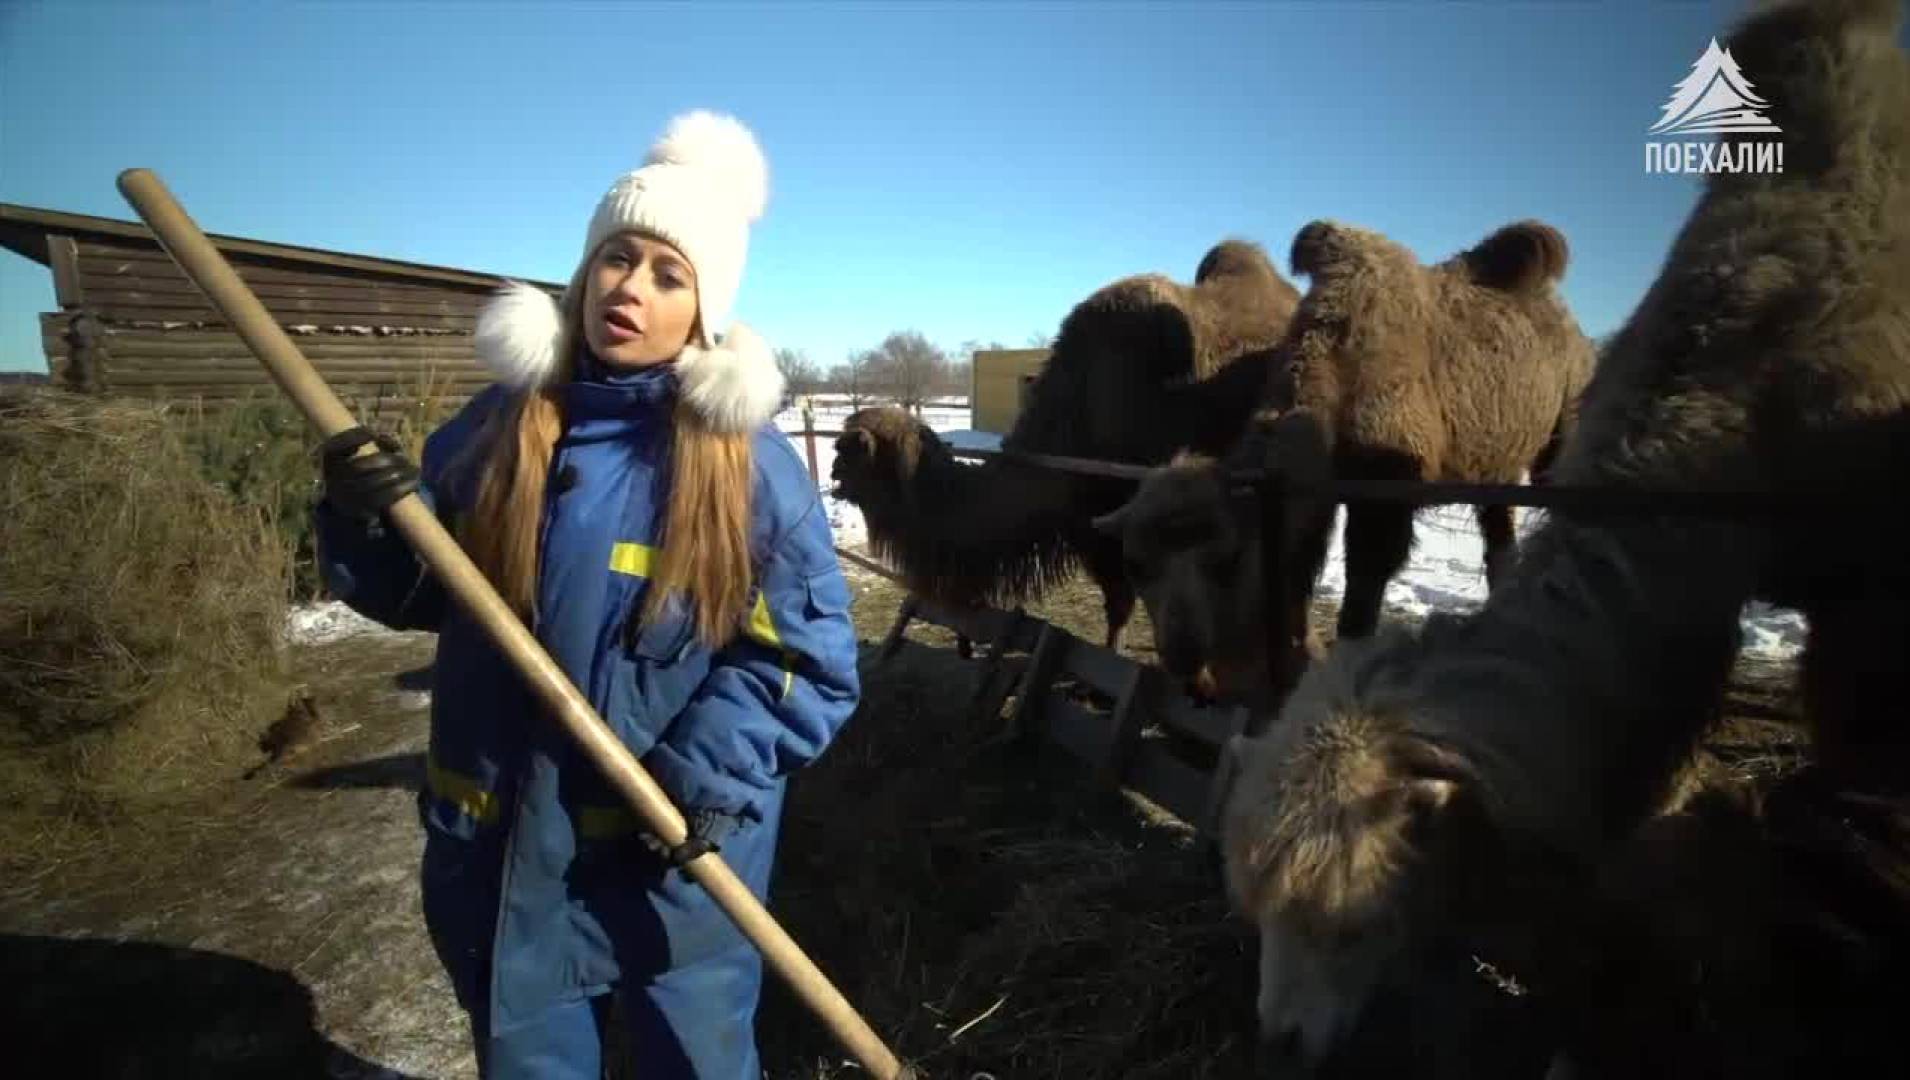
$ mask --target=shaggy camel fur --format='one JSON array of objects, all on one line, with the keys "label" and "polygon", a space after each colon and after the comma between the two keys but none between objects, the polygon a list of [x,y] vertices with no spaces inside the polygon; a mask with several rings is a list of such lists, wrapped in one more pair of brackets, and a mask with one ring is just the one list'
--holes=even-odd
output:
[{"label": "shaggy camel fur", "polygon": [[[1313,279],[1280,348],[1282,359],[1254,429],[1220,464],[1191,457],[1150,477],[1130,504],[1095,524],[1123,544],[1169,670],[1234,700],[1264,702],[1291,688],[1314,588],[1327,555],[1337,507],[1325,499],[1296,502],[1289,511],[1284,612],[1265,612],[1259,583],[1265,551],[1251,504],[1240,509],[1219,498],[1226,470],[1270,462],[1290,476],[1320,482],[1331,476],[1380,485],[1424,480],[1517,483],[1524,474],[1540,475],[1573,423],[1574,406],[1594,367],[1593,348],[1555,289],[1568,263],[1567,243],[1558,231],[1535,220],[1511,223],[1438,265],[1421,265],[1406,248],[1374,232],[1319,220],[1298,231],[1291,266]],[[1386,585],[1406,561],[1413,541],[1414,508],[1397,503],[1357,502],[1348,505],[1345,539],[1347,586],[1337,629],[1342,638],[1366,637],[1376,627]],[[1488,505],[1479,509],[1488,584],[1500,582],[1515,544],[1512,508]],[[1281,671],[1267,669],[1269,625],[1290,657]]]},{"label": "shaggy camel fur", "polygon": [[1657,1077],[1774,1080],[1785,1077],[1888,1075],[1902,1068],[1901,1020],[1896,1002],[1903,969],[1910,960],[1910,798],[1856,789],[1815,767],[1777,779],[1712,780],[1680,808],[1651,819],[1612,854],[1574,900],[1554,890],[1544,936],[1522,966],[1534,983],[1532,1018],[1563,1048],[1553,1077],[1586,1080]]},{"label": "shaggy camel fur", "polygon": [[[1270,349],[1283,333],[1299,296],[1257,245],[1229,239],[1205,253],[1191,287],[1154,273],[1120,280],[1094,293],[1068,314],[1023,412],[1002,444],[1006,450],[1155,464],[1183,445],[1221,445],[1245,425],[1257,389],[1269,377]],[[1086,523],[1130,495],[1133,483],[1058,472],[1004,459],[973,467],[958,462],[931,430],[897,408],[861,410],[846,421],[831,472],[839,493],[862,509],[876,553],[900,567],[912,591],[953,605],[1014,604],[1039,595],[1082,564],[1104,593],[1108,647],[1115,648],[1135,602],[1115,544],[1093,532]]]},{"label": "shaggy camel fur", "polygon": [[1818,765],[1839,784],[1886,791],[1910,789],[1910,728],[1901,717],[1903,658],[1910,655],[1910,519],[1893,493],[1910,467],[1910,61],[1895,42],[1903,12],[1894,0],[1792,0],[1751,15],[1731,34],[1728,50],[1766,98],[1786,145],[1782,174],[1715,173],[1674,243],[1658,278],[1603,357],[1555,470],[1559,483],[1671,490],[1735,490],[1820,498],[1809,513],[1776,518],[1609,518],[1559,511],[1537,532],[1482,611],[1339,646],[1306,676],[1269,732],[1230,747],[1238,770],[1222,816],[1228,890],[1239,911],[1262,928],[1261,1029],[1318,1061],[1337,1047],[1382,976],[1467,925],[1466,894],[1513,877],[1519,851],[1537,851],[1595,868],[1649,816],[1715,710],[1738,645],[1741,606],[1756,596],[1803,609],[1810,623],[1802,682]]}]

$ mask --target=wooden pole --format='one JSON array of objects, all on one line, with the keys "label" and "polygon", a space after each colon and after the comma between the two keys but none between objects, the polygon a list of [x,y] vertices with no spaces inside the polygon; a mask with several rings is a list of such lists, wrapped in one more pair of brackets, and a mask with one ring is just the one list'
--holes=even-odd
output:
[{"label": "wooden pole", "polygon": [[802,408],[804,442],[808,469],[814,483],[820,485],[823,479],[819,474],[815,440],[816,434],[812,402],[805,396]]},{"label": "wooden pole", "polygon": [[[390,517],[423,560],[522,673],[549,710],[635,808],[648,828],[671,846],[687,840],[686,820],[492,587],[419,496],[412,493],[390,508]],[[155,174],[142,168],[121,172],[117,185],[165,249],[253,351],[275,381],[321,434],[327,437],[357,425],[353,417]],[[714,899],[843,1045],[868,1071],[887,1080],[913,1077],[719,856],[711,853],[692,861],[684,868]]]}]

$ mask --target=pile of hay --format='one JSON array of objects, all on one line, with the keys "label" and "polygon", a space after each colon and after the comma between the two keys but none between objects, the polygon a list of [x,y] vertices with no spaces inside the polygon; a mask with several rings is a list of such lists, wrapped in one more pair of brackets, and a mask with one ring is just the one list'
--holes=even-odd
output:
[{"label": "pile of hay", "polygon": [[[911,646],[866,682],[863,708],[824,758],[794,782],[785,822],[772,910],[893,1048],[930,1078],[961,1080],[971,1077],[1192,1078],[1241,1075],[1250,1061],[1256,939],[1226,911],[1216,860],[1185,828],[1151,818],[1062,759],[1010,744],[987,745],[993,731],[977,729],[964,710],[977,668],[944,651]],[[859,1076],[810,1015],[771,978],[759,1029],[765,1059],[777,1080]]]},{"label": "pile of hay", "polygon": [[175,421],[155,404],[98,401],[51,390],[0,390],[0,807],[6,808],[8,860],[50,854],[47,830],[79,822],[102,823],[233,772],[258,756],[254,739],[287,700],[280,641],[286,606],[288,557],[269,508],[241,505],[204,476]]}]

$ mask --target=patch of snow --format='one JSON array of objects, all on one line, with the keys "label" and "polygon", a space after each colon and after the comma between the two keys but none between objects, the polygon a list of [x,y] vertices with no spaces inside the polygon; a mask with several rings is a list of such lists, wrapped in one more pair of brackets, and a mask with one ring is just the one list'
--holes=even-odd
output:
[{"label": "patch of snow", "polygon": [[1807,626],[1801,613],[1793,609],[1778,608],[1755,602],[1747,606],[1741,623],[1744,634],[1743,652],[1776,660],[1788,660],[1801,654],[1807,635]]},{"label": "patch of snow", "polygon": [[296,606],[288,613],[284,633],[289,644],[316,645],[365,634],[395,635],[400,633],[358,614],[340,600]]},{"label": "patch of snow", "polygon": [[[1386,588],[1386,611],[1420,620],[1433,611],[1468,612],[1483,606],[1488,594],[1484,572],[1483,545],[1470,506],[1433,507],[1421,513],[1416,521],[1415,545],[1408,563]],[[1808,629],[1800,612],[1753,602],[1746,607],[1741,620],[1743,653],[1779,661],[1788,660],[1801,652]],[[1343,546],[1344,517],[1341,513],[1317,593],[1335,597],[1343,596],[1346,583]],[[1539,521],[1539,515],[1529,510],[1518,510],[1517,532],[1522,540]]]}]

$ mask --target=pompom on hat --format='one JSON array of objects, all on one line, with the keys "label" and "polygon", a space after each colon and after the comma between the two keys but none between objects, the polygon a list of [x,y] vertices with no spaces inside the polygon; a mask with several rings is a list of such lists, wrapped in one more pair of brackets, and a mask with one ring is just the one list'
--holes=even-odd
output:
[{"label": "pompom on hat", "polygon": [[[676,361],[684,399],[720,430],[749,430],[770,419],[781,402],[784,383],[767,345],[745,327],[730,325],[731,313],[746,258],[749,226],[761,217],[767,202],[767,165],[753,134],[735,118],[700,110],[677,116],[649,151],[643,166],[615,180],[591,217],[581,260],[588,260],[604,240],[622,231],[642,231],[673,245],[690,263],[696,275],[700,321],[712,347],[690,343]],[[540,288],[510,281],[479,313],[474,338],[478,356],[499,381],[518,389],[544,385],[557,370],[563,317],[555,301]]]}]

